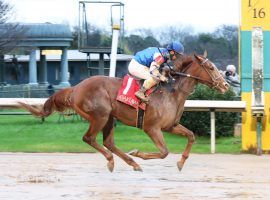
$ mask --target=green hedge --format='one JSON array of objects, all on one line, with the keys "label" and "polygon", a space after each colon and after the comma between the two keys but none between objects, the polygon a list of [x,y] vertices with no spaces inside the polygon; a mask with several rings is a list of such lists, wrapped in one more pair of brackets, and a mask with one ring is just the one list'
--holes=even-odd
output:
[{"label": "green hedge", "polygon": [[[206,136],[210,135],[210,112],[184,112],[182,117],[180,123],[195,133],[195,135],[202,136]],[[226,112],[216,112],[216,136],[232,136],[234,129],[234,124],[239,121],[240,113]],[[195,91],[188,99],[191,100],[236,100],[237,98],[232,90],[230,90],[224,94],[219,93],[219,92],[204,85],[198,84]]]}]

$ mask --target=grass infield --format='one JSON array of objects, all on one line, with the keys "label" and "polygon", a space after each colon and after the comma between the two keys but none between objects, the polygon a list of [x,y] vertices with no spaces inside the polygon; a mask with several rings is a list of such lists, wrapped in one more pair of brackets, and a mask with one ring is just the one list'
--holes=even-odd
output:
[{"label": "grass infield", "polygon": [[[3,152],[85,152],[97,152],[94,149],[82,141],[82,137],[88,128],[89,124],[73,116],[59,118],[60,114],[55,114],[47,118],[42,124],[41,119],[30,116],[8,116],[0,115],[0,151]],[[119,122],[117,122],[115,130],[115,144],[125,152],[137,149],[148,152],[157,152],[157,149],[149,137],[142,131],[136,128],[126,126]],[[241,149],[241,138],[228,137],[216,138],[216,153],[240,153]],[[185,137],[164,133],[164,135],[169,151],[173,153],[181,153],[186,145],[187,141]],[[192,149],[192,153],[210,153],[210,137],[197,137]],[[98,133],[97,141],[102,145],[102,134]]]}]

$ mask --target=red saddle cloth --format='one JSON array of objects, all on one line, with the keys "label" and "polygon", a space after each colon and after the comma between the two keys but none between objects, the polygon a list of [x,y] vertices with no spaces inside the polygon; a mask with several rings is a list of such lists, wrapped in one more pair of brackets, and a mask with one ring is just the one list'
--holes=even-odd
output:
[{"label": "red saddle cloth", "polygon": [[[122,86],[118,91],[117,100],[133,107],[137,109],[139,107],[144,110],[145,110],[145,103],[141,103],[141,102],[135,95],[136,92],[140,89],[140,85],[138,80],[134,79],[133,77],[129,75],[125,75]],[[148,91],[147,93],[148,95],[152,92]]]}]

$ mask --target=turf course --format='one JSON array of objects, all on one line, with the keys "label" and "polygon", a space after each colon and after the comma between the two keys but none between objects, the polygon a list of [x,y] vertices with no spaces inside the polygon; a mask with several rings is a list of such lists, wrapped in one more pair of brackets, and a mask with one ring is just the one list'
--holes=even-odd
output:
[{"label": "turf course", "polygon": [[[89,124],[75,116],[63,117],[59,118],[59,114],[55,114],[47,118],[42,124],[41,119],[30,116],[6,116],[0,115],[0,151],[3,152],[97,152],[91,147],[90,147],[82,141],[82,137],[88,128]],[[147,152],[158,151],[148,136],[142,131],[136,128],[127,126],[117,121],[115,131],[115,144],[121,149],[126,152],[136,149]],[[232,137],[225,137],[216,139],[216,153],[240,153],[241,147],[241,139]],[[169,151],[173,153],[181,153],[186,145],[187,139],[183,137],[164,133],[164,135]],[[210,137],[197,137],[191,152],[196,153],[210,153]],[[98,134],[98,142],[102,145],[102,134]]]}]

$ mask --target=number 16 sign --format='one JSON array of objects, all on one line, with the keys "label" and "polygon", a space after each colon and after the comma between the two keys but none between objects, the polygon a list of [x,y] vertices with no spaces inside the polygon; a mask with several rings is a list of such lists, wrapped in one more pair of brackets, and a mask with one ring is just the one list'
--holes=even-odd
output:
[{"label": "number 16 sign", "polygon": [[264,30],[270,30],[270,0],[242,0],[242,4],[241,23],[241,30],[252,30],[253,27],[260,27]]}]

